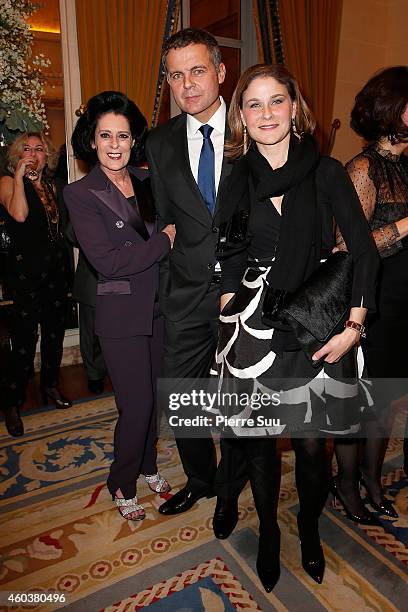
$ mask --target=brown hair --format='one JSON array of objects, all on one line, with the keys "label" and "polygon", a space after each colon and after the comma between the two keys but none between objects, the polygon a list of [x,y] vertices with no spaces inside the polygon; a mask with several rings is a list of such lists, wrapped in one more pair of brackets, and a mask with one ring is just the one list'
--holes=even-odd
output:
[{"label": "brown hair", "polygon": [[392,143],[408,141],[408,128],[404,123],[401,117],[408,103],[408,66],[395,66],[383,70],[373,76],[356,96],[354,106],[351,113],[351,120],[350,125],[354,131],[368,142],[374,142],[383,137],[388,137]]},{"label": "brown hair", "polygon": [[231,133],[230,137],[225,144],[225,155],[232,159],[236,159],[244,154],[244,128],[240,112],[242,105],[243,94],[254,79],[258,78],[272,77],[279,83],[285,86],[292,101],[296,103],[295,126],[298,134],[313,133],[315,126],[315,119],[300,91],[297,82],[285,66],[278,64],[257,64],[247,69],[241,76],[233,93],[228,115],[228,122]]},{"label": "brown hair", "polygon": [[8,153],[9,164],[9,169],[14,172],[19,160],[21,159],[24,147],[27,143],[30,137],[36,137],[40,139],[44,147],[47,158],[47,161],[43,173],[46,178],[51,178],[55,169],[56,169],[58,162],[58,154],[51,143],[50,139],[46,136],[44,132],[26,132],[17,137],[15,141],[10,145]]},{"label": "brown hair", "polygon": [[202,44],[206,46],[209,52],[212,61],[217,71],[218,71],[221,61],[221,52],[217,41],[211,34],[204,30],[191,28],[185,28],[175,33],[165,42],[162,54],[162,62],[165,69],[166,69],[166,59],[168,54],[171,49],[178,49],[186,47],[192,44]]}]

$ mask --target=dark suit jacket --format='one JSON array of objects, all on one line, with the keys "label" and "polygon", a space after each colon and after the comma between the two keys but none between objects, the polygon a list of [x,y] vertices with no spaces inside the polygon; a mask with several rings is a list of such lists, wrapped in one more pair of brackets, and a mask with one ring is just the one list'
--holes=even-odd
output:
[{"label": "dark suit jacket", "polygon": [[[86,257],[77,240],[73,226],[68,214],[67,213],[65,221],[63,232],[69,243],[79,249],[79,255],[72,287],[72,298],[78,302],[86,304],[95,308],[96,306],[96,298],[98,274]],[[150,189],[150,182],[148,178],[148,172],[140,168],[131,168],[132,176],[140,180],[147,189]]]},{"label": "dark suit jacket", "polygon": [[[170,249],[170,242],[167,235],[154,229],[150,239],[145,240],[135,228],[140,221],[140,217],[100,168],[96,165],[87,176],[67,186],[64,191],[64,197],[78,242],[86,257],[98,274],[96,293],[96,315],[95,328],[97,335],[116,338],[151,334],[155,298],[158,288],[158,262],[167,255]],[[137,177],[140,172],[129,168],[136,196],[146,187]]]},{"label": "dark suit jacket", "polygon": [[216,263],[215,256],[219,236],[218,219],[218,204],[226,190],[227,178],[231,170],[231,165],[224,159],[217,195],[216,207],[214,217],[210,214],[191,171],[189,159],[186,126],[186,114],[182,113],[165,124],[154,129],[149,135],[146,145],[146,151],[155,202],[161,226],[171,223],[176,224],[176,236],[173,248],[169,257],[160,267],[160,301],[161,309],[167,318],[174,321],[182,320],[192,312],[202,300],[209,287]]},{"label": "dark suit jacket", "polygon": [[72,287],[72,298],[78,302],[86,304],[95,308],[96,304],[96,295],[98,275],[96,271],[91,265],[84,254],[78,243],[72,223],[69,218],[64,228],[64,234],[69,243],[79,249],[79,254]]}]

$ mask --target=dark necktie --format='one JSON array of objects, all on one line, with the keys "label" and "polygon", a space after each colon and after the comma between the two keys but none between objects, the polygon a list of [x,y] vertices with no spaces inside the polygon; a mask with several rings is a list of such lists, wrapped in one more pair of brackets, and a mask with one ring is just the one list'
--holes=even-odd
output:
[{"label": "dark necktie", "polygon": [[203,136],[203,142],[199,160],[198,173],[198,179],[197,181],[199,189],[211,215],[213,214],[215,206],[215,163],[214,148],[210,136],[214,128],[206,124],[201,126],[199,129]]}]

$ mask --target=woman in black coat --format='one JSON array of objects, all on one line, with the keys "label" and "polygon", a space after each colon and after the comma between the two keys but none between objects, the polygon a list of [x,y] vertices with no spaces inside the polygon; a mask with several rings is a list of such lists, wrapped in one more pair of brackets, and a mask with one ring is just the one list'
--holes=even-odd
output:
[{"label": "woman in black coat", "polygon": [[[253,418],[253,423],[238,422],[225,432],[236,436],[245,459],[260,523],[260,532],[257,565],[258,574],[266,590],[271,591],[280,576],[279,554],[280,534],[277,519],[276,435],[290,433],[296,456],[296,482],[299,496],[300,510],[297,518],[304,570],[319,584],[323,579],[325,563],[318,530],[318,521],[327,496],[329,469],[325,453],[325,434],[345,435],[358,431],[360,424],[355,348],[360,336],[367,310],[375,307],[374,288],[377,265],[377,254],[354,189],[340,162],[319,155],[318,146],[312,136],[314,121],[295,80],[283,66],[262,64],[249,68],[241,77],[234,92],[228,118],[232,136],[225,149],[234,162],[229,199],[223,202],[220,213],[226,225],[225,243],[231,247],[224,250],[222,265],[221,328],[216,358],[222,391],[244,393],[252,399],[248,407],[236,407],[234,417]],[[354,264],[351,307],[345,327],[312,356],[314,361],[325,360],[316,368],[307,358],[293,332],[286,324],[267,326],[262,319],[263,301],[268,288],[280,292],[295,292],[334,248],[333,217],[341,227]],[[237,227],[242,230],[243,213],[248,215],[246,240],[237,243]],[[266,407],[259,402],[259,394],[269,396],[272,402]]]}]

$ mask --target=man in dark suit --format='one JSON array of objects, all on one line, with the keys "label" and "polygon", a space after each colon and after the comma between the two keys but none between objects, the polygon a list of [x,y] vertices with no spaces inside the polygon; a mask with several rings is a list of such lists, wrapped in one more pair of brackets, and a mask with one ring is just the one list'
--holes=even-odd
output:
[{"label": "man in dark suit", "polygon": [[[221,63],[220,50],[216,40],[204,30],[185,29],[172,36],[166,44],[163,58],[169,83],[175,100],[182,113],[165,124],[153,130],[147,140],[146,150],[156,207],[162,224],[175,223],[177,233],[174,247],[168,260],[161,264],[160,293],[160,305],[166,319],[164,377],[171,379],[194,379],[208,377],[216,347],[219,310],[219,293],[220,271],[216,258],[219,229],[217,223],[218,204],[226,190],[227,177],[231,169],[223,156],[226,124],[226,106],[219,94],[219,87],[225,77],[225,66]],[[222,458],[217,470],[215,449],[211,434],[198,438],[189,437],[186,430],[186,437],[177,437],[177,445],[184,470],[188,478],[187,485],[159,508],[161,514],[176,514],[190,509],[198,499],[216,493],[218,498],[214,519],[214,533],[219,538],[227,538],[236,525],[238,514],[238,496],[246,480],[245,471],[241,456],[234,449],[233,440],[221,439]]]}]

